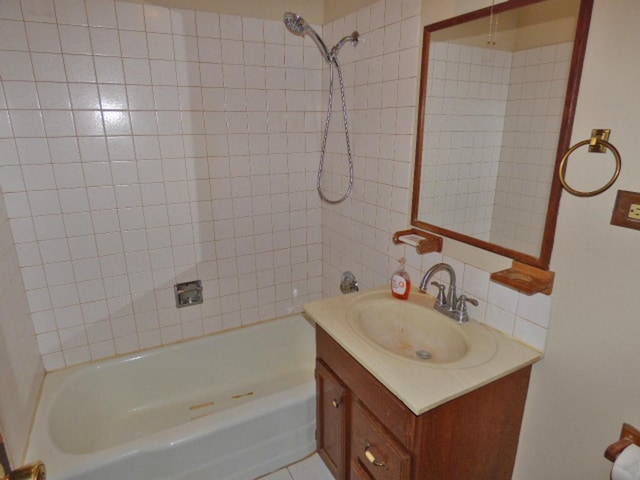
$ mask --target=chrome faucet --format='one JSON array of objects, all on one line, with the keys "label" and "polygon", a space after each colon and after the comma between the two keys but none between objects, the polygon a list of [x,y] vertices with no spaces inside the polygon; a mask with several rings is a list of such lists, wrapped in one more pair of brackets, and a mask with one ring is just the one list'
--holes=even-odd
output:
[{"label": "chrome faucet", "polygon": [[[446,263],[439,263],[430,268],[424,275],[419,287],[421,292],[426,293],[429,285],[435,285],[438,289],[438,293],[434,307],[436,310],[461,323],[465,323],[469,320],[466,302],[470,303],[477,306],[478,304],[477,300],[462,295],[458,299],[456,289],[456,275],[452,266]],[[436,281],[432,281],[433,276],[440,271],[446,271],[449,275],[449,287],[447,292],[445,286]]]},{"label": "chrome faucet", "polygon": [[[455,312],[457,303],[456,286],[456,275],[452,266],[446,263],[438,263],[429,269],[424,275],[419,287],[421,292],[426,293],[429,285],[434,284],[439,288],[439,294],[435,306],[437,310],[448,315],[448,312]],[[449,275],[449,289],[445,296],[445,291],[443,286],[437,282],[431,282],[432,277],[439,271],[446,271]]]}]

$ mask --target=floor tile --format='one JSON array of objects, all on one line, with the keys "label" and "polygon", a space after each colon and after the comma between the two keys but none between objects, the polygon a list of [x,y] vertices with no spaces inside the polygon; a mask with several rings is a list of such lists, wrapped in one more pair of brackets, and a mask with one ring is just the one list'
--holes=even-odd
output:
[{"label": "floor tile", "polygon": [[285,468],[270,474],[264,477],[260,477],[260,479],[258,480],[292,480],[292,478],[287,469]]},{"label": "floor tile", "polygon": [[334,480],[334,479],[330,472],[320,458],[318,454],[314,454],[300,462],[289,466],[288,469],[294,480]]}]

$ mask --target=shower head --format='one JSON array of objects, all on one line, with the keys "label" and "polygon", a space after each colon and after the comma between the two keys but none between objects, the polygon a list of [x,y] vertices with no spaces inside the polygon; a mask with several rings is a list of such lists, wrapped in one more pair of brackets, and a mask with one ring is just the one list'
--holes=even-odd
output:
[{"label": "shower head", "polygon": [[284,24],[290,32],[296,35],[303,36],[307,34],[311,37],[314,42],[327,62],[331,63],[332,57],[324,42],[315,31],[302,17],[291,12],[286,12],[283,17]]},{"label": "shower head", "polygon": [[295,14],[291,12],[286,12],[283,17],[283,20],[288,30],[292,33],[300,36],[304,35],[305,26],[308,26],[302,17]]}]

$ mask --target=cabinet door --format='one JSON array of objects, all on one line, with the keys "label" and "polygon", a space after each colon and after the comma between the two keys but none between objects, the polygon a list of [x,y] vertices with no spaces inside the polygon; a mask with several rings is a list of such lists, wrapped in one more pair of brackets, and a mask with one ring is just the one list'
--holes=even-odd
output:
[{"label": "cabinet door", "polygon": [[411,458],[408,452],[359,401],[354,401],[352,406],[351,451],[351,461],[360,463],[373,480],[409,480],[411,473]]},{"label": "cabinet door", "polygon": [[347,452],[348,426],[347,417],[349,396],[348,391],[333,372],[320,361],[316,361],[317,403],[317,440],[319,453],[334,476],[338,480],[343,480],[347,477],[346,466],[348,451]]}]

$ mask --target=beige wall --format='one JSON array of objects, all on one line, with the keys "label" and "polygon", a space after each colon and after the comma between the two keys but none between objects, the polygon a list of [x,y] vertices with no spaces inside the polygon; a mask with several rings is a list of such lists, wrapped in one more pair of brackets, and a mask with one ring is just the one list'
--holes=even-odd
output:
[{"label": "beige wall", "polygon": [[[579,9],[580,0],[547,0],[542,4],[534,4],[521,8],[502,13],[496,17],[497,30],[494,39],[497,43],[492,47],[500,50],[517,51],[572,41],[575,35],[575,24]],[[458,44],[486,47],[489,33],[490,21],[487,17],[436,31],[432,35],[432,41],[451,41]],[[435,20],[425,12],[424,25],[428,25]]]},{"label": "beige wall", "polygon": [[172,8],[179,8],[191,10],[208,11],[224,14],[241,15],[264,19],[281,20],[284,12],[291,11],[303,16],[311,24],[323,25],[324,21],[324,1],[315,0],[199,0],[125,0],[134,3],[141,3],[162,6]]},{"label": "beige wall", "polygon": [[125,0],[134,3],[145,3],[174,8],[179,8],[204,11],[211,11],[224,14],[243,15],[258,18],[278,20],[282,18],[282,14],[287,11],[292,11],[304,17],[309,24],[321,25],[350,14],[359,8],[374,3],[374,0],[248,0],[157,0],[150,1],[142,0]]},{"label": "beige wall", "polygon": [[[518,25],[519,31],[516,44],[516,51],[547,45],[572,41],[575,36],[575,26],[580,4],[580,0],[547,0],[548,5],[540,4],[534,4],[526,9],[527,14],[519,16]],[[554,20],[549,21],[549,8],[553,8],[551,16]]]},{"label": "beige wall", "polygon": [[324,0],[324,23],[328,23],[339,18],[344,17],[354,12],[360,8],[374,3],[376,0]]},{"label": "beige wall", "polygon": [[[552,265],[557,274],[550,334],[545,359],[534,369],[515,477],[520,480],[595,478],[606,479],[612,465],[602,457],[605,447],[617,438],[623,421],[640,426],[640,383],[638,379],[640,363],[640,318],[638,311],[640,260],[636,252],[640,242],[640,232],[609,225],[617,189],[639,190],[640,165],[637,161],[637,113],[640,109],[638,85],[640,66],[636,60],[640,34],[637,28],[640,6],[637,0],[596,0],[593,15],[572,140],[572,144],[588,137],[592,128],[612,128],[611,142],[620,150],[623,160],[623,170],[619,180],[611,190],[597,197],[585,199],[564,194],[562,198]],[[574,173],[575,185],[589,185],[596,181],[605,182],[612,172],[612,159],[597,166],[576,155],[576,161],[568,167]]]}]

